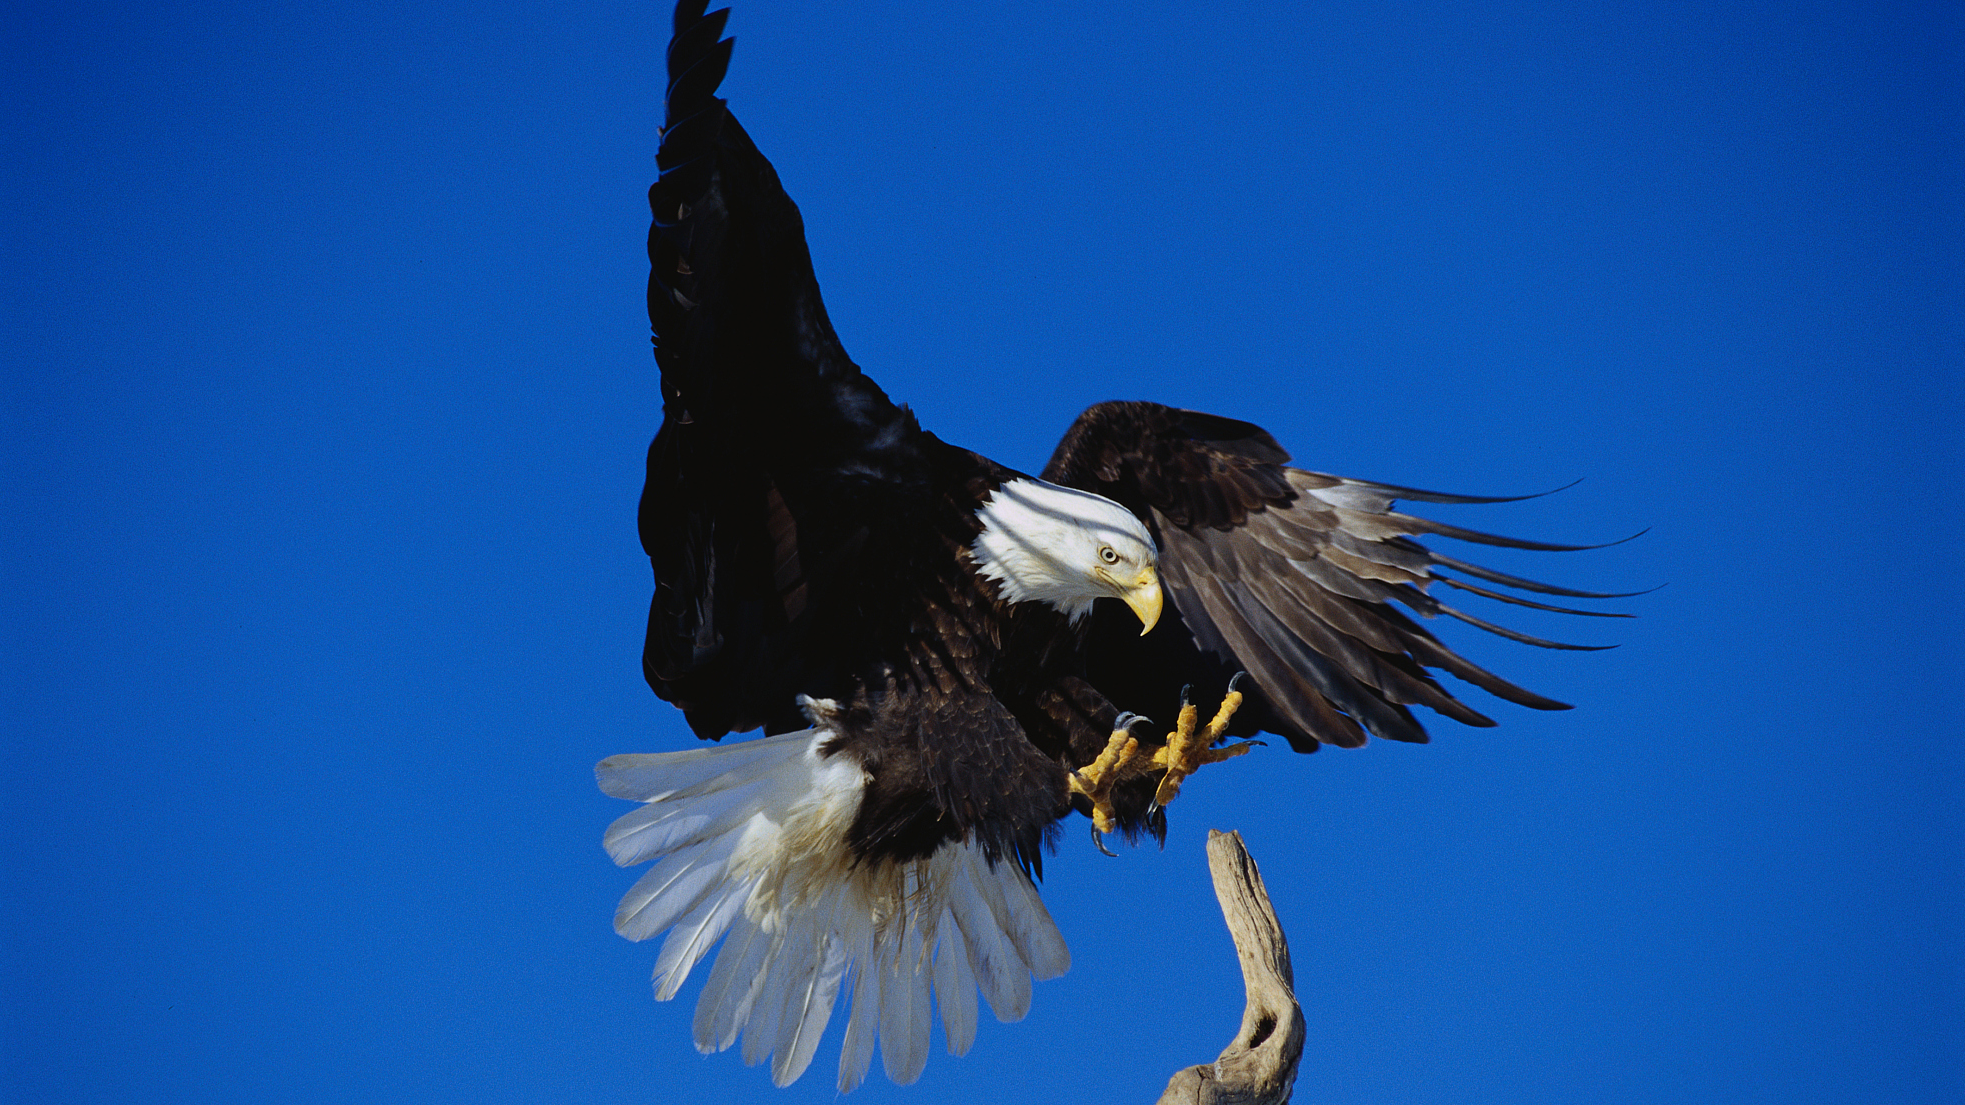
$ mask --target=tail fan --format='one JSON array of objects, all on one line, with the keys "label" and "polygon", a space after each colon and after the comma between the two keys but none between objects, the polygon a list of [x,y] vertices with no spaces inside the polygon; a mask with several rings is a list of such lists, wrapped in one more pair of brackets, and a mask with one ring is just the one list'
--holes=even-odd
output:
[{"label": "tail fan", "polygon": [[867,779],[857,762],[822,751],[834,732],[822,727],[744,742],[672,753],[612,756],[597,767],[598,784],[608,795],[645,803],[610,826],[603,845],[620,866],[657,861],[623,899],[614,922],[622,936],[640,941],[667,932],[653,973],[656,1000],[670,1000],[718,941],[722,941],[692,1022],[696,1047],[707,1054],[742,1042],[746,1064],[770,1060],[773,1082],[788,1086],[808,1068],[842,991],[852,995],[838,1075],[841,1093],[859,1086],[868,1071],[877,1040],[887,1075],[899,1085],[915,1081],[926,1066],[933,1002],[939,1009],[949,1051],[960,1056],[974,1043],[978,989],[1000,1021],[1015,1021],[1028,1012],[1033,982],[1059,976],[1069,967],[1069,951],[1028,879],[1014,862],[989,863],[974,842],[951,842],[923,860],[859,862],[846,843]]}]

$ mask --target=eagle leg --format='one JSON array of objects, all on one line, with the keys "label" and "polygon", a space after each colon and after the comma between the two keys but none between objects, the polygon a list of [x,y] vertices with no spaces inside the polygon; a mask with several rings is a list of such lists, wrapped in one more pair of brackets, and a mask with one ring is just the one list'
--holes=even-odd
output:
[{"label": "eagle leg", "polygon": [[1237,688],[1245,673],[1239,673],[1231,679],[1218,711],[1208,724],[1197,731],[1198,709],[1191,701],[1191,686],[1182,689],[1182,702],[1175,728],[1165,745],[1154,753],[1151,763],[1166,770],[1149,810],[1157,810],[1167,805],[1177,796],[1184,779],[1206,764],[1216,763],[1242,755],[1261,742],[1250,741],[1215,749],[1244,698]]},{"label": "eagle leg", "polygon": [[1115,855],[1103,844],[1103,835],[1118,828],[1111,798],[1114,785],[1127,767],[1145,759],[1140,753],[1139,741],[1130,732],[1131,725],[1150,720],[1132,713],[1124,713],[1116,720],[1108,745],[1090,764],[1069,774],[1068,783],[1070,790],[1087,798],[1092,806],[1092,829],[1095,846],[1106,855]]}]

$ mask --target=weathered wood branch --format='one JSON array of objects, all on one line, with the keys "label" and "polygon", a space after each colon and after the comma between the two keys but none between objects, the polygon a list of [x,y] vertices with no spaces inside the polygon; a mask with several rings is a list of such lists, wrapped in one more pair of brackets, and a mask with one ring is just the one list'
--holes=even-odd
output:
[{"label": "weathered wood branch", "polygon": [[1307,1028],[1293,991],[1293,974],[1286,941],[1256,866],[1237,832],[1210,831],[1207,847],[1212,880],[1238,954],[1248,998],[1239,1032],[1215,1062],[1179,1070],[1170,1080],[1157,1105],[1283,1105],[1290,1100]]}]

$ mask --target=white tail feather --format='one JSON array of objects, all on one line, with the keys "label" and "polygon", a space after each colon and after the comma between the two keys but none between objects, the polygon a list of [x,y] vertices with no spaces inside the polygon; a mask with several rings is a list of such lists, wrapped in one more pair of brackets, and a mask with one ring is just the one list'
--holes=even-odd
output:
[{"label": "white tail feather", "polygon": [[[1069,950],[1029,880],[992,878],[990,882],[1003,893],[1007,906],[1008,934],[1037,981],[1046,981],[1063,976],[1071,965]],[[989,878],[988,872],[978,872],[979,877]]]},{"label": "white tail feather", "polygon": [[596,774],[600,790],[613,797],[642,802],[662,801],[705,783],[719,784],[711,789],[739,785],[763,773],[751,770],[757,760],[778,761],[788,750],[803,751],[813,731],[807,730],[727,745],[709,745],[685,751],[654,754],[627,754],[610,757],[597,765]]},{"label": "white tail feather", "polygon": [[780,1087],[787,1086],[801,1076],[811,1061],[832,1012],[848,961],[845,945],[838,932],[838,914],[845,894],[837,890],[830,895],[821,926],[822,934],[810,974],[803,986],[788,996],[787,1013],[781,1022],[772,1070],[773,1082]]},{"label": "white tail feather", "polygon": [[894,919],[899,932],[887,934],[888,941],[900,937],[895,956],[884,964],[887,973],[883,981],[883,1003],[880,1012],[880,1045],[884,1070],[896,1084],[907,1085],[918,1079],[925,1066],[930,1020],[928,1005],[930,973],[925,953],[932,947],[932,932],[923,933],[940,913],[939,908],[924,918],[916,909],[921,901],[918,862],[903,863],[902,909]]},{"label": "white tail feather", "polygon": [[981,992],[999,1021],[1008,1022],[1019,1020],[1027,1013],[1030,996],[1028,966],[1021,960],[1009,938],[1002,930],[979,888],[974,870],[966,864],[958,868],[956,878],[952,880],[949,904],[964,934],[971,953],[971,963]]},{"label": "white tail feather", "polygon": [[648,804],[614,821],[603,838],[603,847],[619,866],[632,866],[708,838],[723,835],[756,813],[761,790],[765,791],[770,780],[760,780],[719,791],[688,804],[659,801]]},{"label": "white tail feather", "polygon": [[720,952],[698,1003],[693,1024],[693,1039],[699,1051],[706,1053],[727,1049],[734,1043],[748,1015],[749,1003],[754,997],[754,983],[761,981],[761,969],[771,941],[754,922],[739,917]]},{"label": "white tail feather", "polygon": [[[882,950],[864,948],[856,963],[852,1010],[842,1047],[837,1087],[841,1093],[849,1092],[861,1084],[869,1068],[878,1038],[878,1023],[881,1004],[881,981],[885,974]],[[892,949],[884,949],[891,956]]]},{"label": "white tail feather", "polygon": [[854,979],[837,1082],[843,1093],[864,1081],[877,1041],[888,1077],[906,1085],[924,1071],[934,1008],[938,1005],[950,1052],[964,1054],[976,1039],[978,987],[1000,1020],[1018,1020],[1029,1008],[1032,976],[1052,978],[1069,966],[1068,951],[1027,877],[1012,863],[989,864],[975,844],[949,843],[924,860],[857,862],[846,841],[868,779],[851,757],[820,754],[832,731],[822,728],[734,744],[665,754],[610,757],[596,769],[603,791],[648,804],[614,822],[603,843],[623,866],[659,859],[624,898],[615,918],[618,932],[639,941],[669,930],[655,966],[656,998],[668,1001],[719,939],[723,939],[694,1014],[693,1035],[699,1051],[721,1051],[741,1041],[746,1064],[771,1059],[773,1082],[786,1086],[808,1069],[849,975]]},{"label": "white tail feather", "polygon": [[936,951],[934,984],[936,1000],[941,1013],[947,1047],[950,1054],[963,1056],[974,1043],[978,1018],[975,981],[968,946],[951,910],[945,904],[938,926],[939,943]]},{"label": "white tail feather", "polygon": [[659,954],[654,973],[657,982],[656,1001],[666,1001],[672,999],[695,965],[735,921],[742,909],[743,897],[735,894],[726,894],[720,897],[711,896],[675,925]]},{"label": "white tail feather", "polygon": [[784,1014],[788,991],[795,985],[794,976],[800,967],[810,968],[809,950],[801,956],[801,945],[810,945],[813,934],[808,926],[798,925],[777,936],[741,1041],[741,1056],[746,1066],[758,1064],[770,1055],[776,1043],[778,1025]]},{"label": "white tail feather", "polygon": [[614,922],[617,932],[631,940],[643,940],[663,931],[724,884],[726,864],[737,844],[735,836],[726,836],[697,843],[670,855],[645,874],[630,890],[619,905]]}]

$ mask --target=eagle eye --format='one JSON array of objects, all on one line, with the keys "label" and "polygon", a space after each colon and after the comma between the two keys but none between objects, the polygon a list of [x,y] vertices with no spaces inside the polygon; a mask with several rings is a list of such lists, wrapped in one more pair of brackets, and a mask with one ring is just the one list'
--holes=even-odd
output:
[{"label": "eagle eye", "polygon": [[1110,546],[1104,546],[1099,551],[1099,556],[1102,561],[1108,565],[1117,563],[1119,559],[1119,554]]}]

